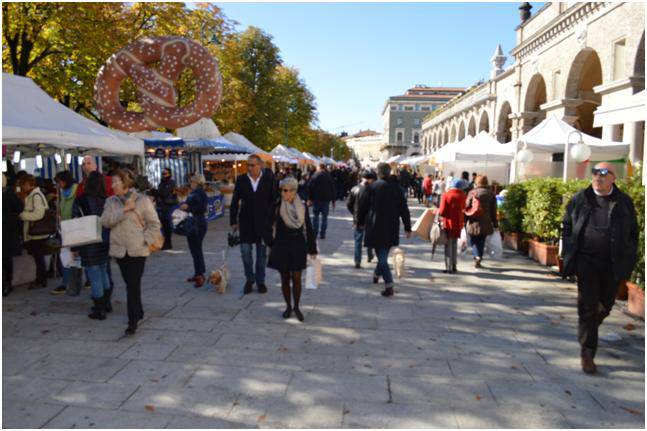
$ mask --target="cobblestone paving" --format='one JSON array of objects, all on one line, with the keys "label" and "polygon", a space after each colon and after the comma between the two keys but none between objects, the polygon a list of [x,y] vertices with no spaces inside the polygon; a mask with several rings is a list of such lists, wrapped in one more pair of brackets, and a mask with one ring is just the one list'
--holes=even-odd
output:
[{"label": "cobblestone paving", "polygon": [[[349,217],[342,203],[331,215],[328,237],[319,243],[324,259],[324,279],[318,291],[304,291],[302,301],[305,323],[280,318],[284,307],[276,272],[268,270],[269,293],[242,296],[242,267],[237,249],[227,258],[234,278],[227,293],[221,296],[209,288],[196,289],[184,281],[193,271],[185,240],[177,236],[174,251],[160,253],[147,260],[143,292],[146,317],[134,337],[123,337],[126,322],[124,286],[115,263],[112,268],[116,285],[114,312],[103,322],[88,320],[89,291],[76,298],[50,296],[47,291],[28,291],[21,287],[3,301],[3,426],[7,428],[191,428],[344,427],[453,428],[496,427],[541,428],[644,428],[644,323],[624,314],[621,300],[601,329],[601,335],[620,335],[618,341],[601,341],[598,357],[599,376],[588,376],[580,372],[576,331],[575,285],[551,275],[549,270],[511,251],[502,261],[484,261],[484,269],[473,270],[470,257],[460,256],[458,275],[442,275],[442,250],[432,258],[429,245],[415,239],[403,240],[407,268],[405,278],[397,281],[395,297],[386,299],[379,295],[380,286],[372,285],[370,264],[354,270],[352,263],[353,244]],[[220,265],[226,240],[226,219],[211,223],[205,246],[208,269]],[[412,216],[420,215],[421,207],[412,205]]]}]

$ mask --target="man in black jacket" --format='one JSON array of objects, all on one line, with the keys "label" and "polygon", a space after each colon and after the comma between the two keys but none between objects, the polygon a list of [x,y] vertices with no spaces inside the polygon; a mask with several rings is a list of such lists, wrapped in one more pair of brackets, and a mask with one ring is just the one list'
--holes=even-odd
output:
[{"label": "man in black jacket", "polygon": [[610,313],[615,300],[619,282],[629,279],[632,273],[637,260],[638,227],[635,208],[632,199],[614,186],[615,176],[612,165],[608,163],[598,163],[592,171],[592,185],[577,193],[568,204],[563,222],[562,253],[564,259],[563,276],[577,275],[578,293],[578,339],[581,346],[581,364],[584,372],[590,374],[596,373],[597,369],[593,359],[596,353],[598,341],[598,328],[602,322]]},{"label": "man in black jacket", "polygon": [[[357,227],[357,218],[359,211],[359,204],[363,197],[367,186],[371,184],[377,179],[376,175],[371,171],[367,170],[362,173],[363,181],[351,189],[347,203],[347,207],[353,216],[354,240],[355,249],[354,250],[354,254],[355,268],[361,268],[361,263],[362,251],[364,236],[364,230]],[[368,262],[372,262],[373,256],[372,249],[367,247]]]},{"label": "man in black jacket", "polygon": [[[320,238],[324,240],[327,227],[327,220],[331,201],[334,210],[335,202],[336,192],[333,180],[326,170],[325,164],[320,164],[317,171],[312,177],[308,184],[308,206],[313,206],[313,219],[312,223],[315,236],[320,232]],[[322,215],[321,230],[319,230],[319,216]]]},{"label": "man in black jacket", "polygon": [[380,275],[384,278],[385,288],[382,292],[382,296],[390,296],[394,295],[392,274],[388,265],[388,255],[391,247],[399,245],[399,234],[400,230],[399,219],[402,219],[407,238],[411,237],[411,225],[409,209],[405,198],[396,179],[390,179],[391,167],[385,163],[379,163],[377,169],[379,179],[368,187],[360,202],[357,220],[358,229],[366,228],[365,235],[365,245],[375,249],[378,261],[373,277],[373,282],[377,283]]},{"label": "man in black jacket", "polygon": [[[263,163],[257,155],[250,155],[247,161],[247,174],[240,175],[236,181],[230,208],[230,223],[233,230],[240,230],[240,239],[241,255],[244,267],[246,280],[244,288],[244,294],[250,294],[256,281],[259,293],[266,293],[267,289],[265,285],[265,271],[267,256],[266,245],[269,241],[269,236],[271,232],[270,219],[277,196],[277,190],[274,178],[267,170],[263,170]],[[256,257],[255,272],[252,256],[252,247],[255,243],[256,247]]]},{"label": "man in black jacket", "polygon": [[173,208],[179,203],[175,192],[176,184],[172,177],[170,168],[164,168],[162,172],[162,178],[155,195],[156,195],[158,206],[160,213],[160,219],[162,226],[162,232],[165,240],[162,250],[172,249],[172,234],[173,230],[172,219],[172,214]]}]

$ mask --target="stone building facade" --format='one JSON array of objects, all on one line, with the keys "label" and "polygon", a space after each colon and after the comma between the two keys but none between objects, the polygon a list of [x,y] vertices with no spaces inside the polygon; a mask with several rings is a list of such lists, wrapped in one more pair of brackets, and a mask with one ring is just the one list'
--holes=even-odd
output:
[{"label": "stone building facade", "polygon": [[502,143],[518,138],[552,113],[585,133],[608,140],[623,141],[630,144],[630,160],[642,161],[644,149],[644,121],[629,121],[623,124],[607,124],[602,127],[594,127],[596,114],[603,111],[605,106],[620,106],[631,101],[633,96],[644,89],[644,59],[645,3],[557,2],[547,4],[517,27],[517,44],[510,53],[515,63],[503,70],[505,59],[499,46],[491,60],[493,66],[490,80],[480,85],[469,88],[462,96],[455,98],[438,110],[425,118],[422,128],[422,152],[427,155],[444,145],[485,130]]},{"label": "stone building facade", "polygon": [[409,89],[402,95],[392,96],[386,101],[382,111],[385,143],[382,148],[384,159],[397,155],[403,154],[408,155],[420,153],[422,124],[426,115],[440,107],[456,96],[464,93],[464,88],[432,87],[418,85]]}]

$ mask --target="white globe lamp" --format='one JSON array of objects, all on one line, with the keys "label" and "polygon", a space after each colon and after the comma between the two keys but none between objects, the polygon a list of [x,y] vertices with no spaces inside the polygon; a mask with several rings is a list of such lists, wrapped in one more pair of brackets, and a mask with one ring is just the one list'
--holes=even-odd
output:
[{"label": "white globe lamp", "polygon": [[531,163],[534,157],[534,153],[530,150],[527,147],[527,145],[524,141],[523,146],[523,148],[517,152],[517,162],[524,163]]}]

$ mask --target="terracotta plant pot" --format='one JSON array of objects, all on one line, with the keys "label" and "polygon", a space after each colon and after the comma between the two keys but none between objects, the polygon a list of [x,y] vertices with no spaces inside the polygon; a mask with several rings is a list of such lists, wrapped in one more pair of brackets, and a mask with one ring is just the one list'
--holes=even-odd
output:
[{"label": "terracotta plant pot", "polygon": [[645,312],[645,307],[644,290],[640,289],[636,284],[630,282],[626,282],[627,287],[628,291],[628,311],[630,314],[640,318],[644,320]]},{"label": "terracotta plant pot", "polygon": [[513,250],[518,251],[524,254],[528,254],[528,238],[526,234],[513,232],[512,233],[504,232],[503,239],[504,245]]},{"label": "terracotta plant pot", "polygon": [[623,281],[619,282],[617,293],[615,299],[618,300],[627,300],[628,298],[628,290],[627,283],[626,281]]},{"label": "terracotta plant pot", "polygon": [[529,240],[528,245],[529,243],[528,255],[535,260],[541,264],[547,266],[552,266],[557,265],[558,245],[551,245],[534,240]]}]

